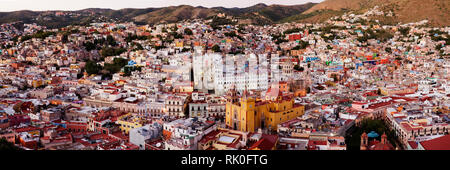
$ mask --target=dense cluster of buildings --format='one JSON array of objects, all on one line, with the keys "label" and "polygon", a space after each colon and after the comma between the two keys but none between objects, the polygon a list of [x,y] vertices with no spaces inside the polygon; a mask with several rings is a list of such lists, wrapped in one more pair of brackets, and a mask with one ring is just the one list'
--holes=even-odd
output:
[{"label": "dense cluster of buildings", "polygon": [[[25,24],[21,30],[10,24],[0,24],[0,137],[25,149],[121,150],[273,150],[277,149],[298,150],[346,150],[347,144],[345,138],[349,129],[369,119],[383,120],[396,135],[399,141],[397,149],[449,149],[450,77],[450,28],[431,28],[426,25],[427,21],[398,25],[383,25],[369,17],[375,15],[386,15],[375,8],[363,14],[346,14],[318,24],[288,23],[262,26],[223,24],[219,30],[210,26],[216,19],[183,21],[177,23],[139,26],[132,23],[93,23],[88,26],[70,26],[58,29],[49,29],[33,24]],[[366,131],[361,137],[361,150],[395,149],[384,134],[378,136]],[[222,14],[218,18],[235,20]]]}]

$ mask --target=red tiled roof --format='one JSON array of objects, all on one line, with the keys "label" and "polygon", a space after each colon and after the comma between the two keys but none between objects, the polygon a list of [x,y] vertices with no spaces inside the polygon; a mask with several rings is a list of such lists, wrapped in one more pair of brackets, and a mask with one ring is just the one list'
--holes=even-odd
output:
[{"label": "red tiled roof", "polygon": [[25,127],[16,129],[15,130],[16,133],[27,132],[31,131],[40,130],[40,128],[31,126],[27,126],[29,127]]},{"label": "red tiled roof", "polygon": [[276,135],[274,135],[262,134],[262,139],[261,139],[252,145],[249,149],[251,150],[257,148],[259,148],[261,150],[272,150],[272,148],[274,148],[278,140],[278,136]]},{"label": "red tiled roof", "polygon": [[418,146],[418,144],[414,141],[408,141],[409,146],[410,145],[412,149],[416,149]]},{"label": "red tiled roof", "polygon": [[422,129],[424,128],[418,127],[412,127],[409,123],[403,122],[399,123],[405,128],[405,130],[409,131],[414,130]]},{"label": "red tiled roof", "polygon": [[317,141],[309,140],[307,147],[307,150],[317,150],[317,145],[327,145],[327,141]]},{"label": "red tiled roof", "polygon": [[119,139],[127,141],[129,138],[128,136],[123,134],[123,133],[119,131],[120,132],[116,132],[110,135],[113,136]]},{"label": "red tiled roof", "polygon": [[421,142],[420,143],[426,151],[427,150],[450,150],[450,135],[446,135],[444,136],[430,140]]},{"label": "red tiled roof", "polygon": [[314,146],[313,145],[315,146],[316,145],[327,145],[327,141],[317,141],[311,140],[308,142],[308,145]]},{"label": "red tiled roof", "polygon": [[124,143],[125,148],[123,149],[126,150],[137,150],[140,148],[138,146],[128,142],[126,143]]},{"label": "red tiled roof", "polygon": [[375,140],[376,141],[370,141],[369,144],[369,149],[372,150],[392,150],[394,149],[392,145],[389,143],[384,144],[379,141]]}]

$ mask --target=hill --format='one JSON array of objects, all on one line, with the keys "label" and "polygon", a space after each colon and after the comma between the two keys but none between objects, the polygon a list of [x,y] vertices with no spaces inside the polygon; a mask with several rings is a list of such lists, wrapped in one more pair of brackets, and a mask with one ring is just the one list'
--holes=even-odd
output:
[{"label": "hill", "polygon": [[385,12],[393,11],[394,16],[378,16],[376,19],[383,23],[390,24],[414,22],[426,19],[430,21],[430,25],[435,26],[450,26],[450,0],[326,0],[320,4],[312,3],[308,3],[300,5],[274,5],[258,4],[244,8],[230,8],[218,7],[208,8],[199,6],[195,7],[187,5],[173,6],[161,8],[149,8],[139,9],[129,8],[117,10],[96,8],[92,8],[75,11],[63,11],[71,15],[57,15],[57,11],[28,11],[0,12],[0,24],[9,22],[22,21],[25,23],[35,23],[52,28],[56,28],[74,24],[81,25],[85,25],[91,22],[113,21],[126,22],[132,21],[138,24],[155,24],[163,22],[175,22],[188,19],[194,19],[198,18],[205,19],[218,14],[223,13],[241,19],[240,23],[265,24],[269,24],[287,22],[323,22],[331,17],[341,15],[347,12],[358,13],[362,13],[376,6]]},{"label": "hill", "polygon": [[52,28],[62,27],[73,24],[82,25],[97,21],[116,21],[125,22],[132,21],[141,24],[154,24],[162,22],[175,22],[188,19],[194,19],[199,18],[204,19],[220,13],[224,13],[238,18],[248,20],[254,24],[270,24],[279,22],[288,17],[302,13],[315,5],[315,3],[308,3],[300,5],[268,5],[260,3],[246,8],[228,8],[220,7],[208,8],[199,6],[195,7],[187,5],[173,6],[161,8],[151,8],[139,9],[129,8],[117,10],[98,8],[92,8],[75,11],[61,11],[64,13],[72,13],[69,15],[57,15],[58,11],[26,11],[4,12],[0,12],[0,24],[9,22],[22,21],[25,23],[35,23]]},{"label": "hill", "polygon": [[312,7],[303,13],[289,18],[288,20],[293,21],[320,22],[329,18],[329,17],[339,15],[350,11],[358,13],[364,12],[371,8],[378,6],[385,12],[392,11],[395,15],[392,17],[382,17],[376,19],[385,20],[383,19],[392,20],[396,23],[404,23],[421,21],[425,19],[429,20],[432,26],[450,26],[450,0],[327,0]]},{"label": "hill", "polygon": [[186,5],[181,5],[183,6],[172,6],[164,8],[163,8],[133,17],[133,20],[139,22],[143,22],[147,23],[152,24],[160,22],[175,22],[187,19],[206,18],[217,14],[221,12],[219,10],[201,7],[194,7]]},{"label": "hill", "polygon": [[161,21],[172,22],[181,20],[186,19],[205,18],[222,13],[243,19],[250,19],[253,24],[270,24],[278,22],[287,17],[301,13],[305,11],[315,5],[314,3],[308,3],[300,5],[293,5],[289,6],[281,5],[271,5],[269,6],[261,3],[256,5],[245,8],[232,8],[216,7],[212,8],[198,7],[194,7],[186,5],[178,6],[173,6],[164,8],[150,12],[146,14],[140,15],[135,17],[134,20],[140,22],[145,21],[146,23],[153,24]]}]

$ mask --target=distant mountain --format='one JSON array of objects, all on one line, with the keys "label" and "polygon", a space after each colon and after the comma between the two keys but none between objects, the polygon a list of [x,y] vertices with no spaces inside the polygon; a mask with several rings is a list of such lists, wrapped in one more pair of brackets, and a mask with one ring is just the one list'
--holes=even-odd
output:
[{"label": "distant mountain", "polygon": [[102,15],[110,18],[117,19],[120,21],[132,21],[134,17],[148,13],[149,13],[159,9],[157,8],[148,8],[142,9],[124,8],[126,9],[114,10],[104,11],[102,14]]},{"label": "distant mountain", "polygon": [[[92,9],[88,10],[73,11],[70,13],[78,15],[57,15],[58,11],[24,11],[4,12],[0,12],[0,24],[5,23],[21,21],[24,23],[35,23],[46,26],[50,28],[57,28],[75,24],[80,25],[85,25],[93,21],[98,21],[101,19],[105,20],[108,18],[103,17],[98,11],[100,9]],[[98,12],[92,12],[96,10]],[[107,9],[101,9],[104,10],[109,10]]]},{"label": "distant mountain", "polygon": [[428,19],[433,26],[450,26],[450,0],[325,0],[325,1],[314,6],[303,13],[289,18],[290,22],[295,20],[299,21],[320,22],[334,16],[343,14],[343,13],[351,11],[356,12],[364,12],[373,7],[378,5],[384,12],[392,11],[395,15],[392,17],[384,17],[376,18],[382,21],[397,23],[399,22],[404,23],[422,21],[420,20]]},{"label": "distant mountain", "polygon": [[22,11],[6,12],[0,12],[0,23],[14,22],[16,21],[31,22],[32,19],[39,15],[39,12],[35,12],[26,10]]},{"label": "distant mountain", "polygon": [[26,11],[4,12],[0,12],[0,24],[9,22],[22,21],[25,23],[32,23],[32,22],[47,26],[51,28],[63,27],[72,24],[86,24],[95,21],[106,21],[110,20],[121,21],[133,21],[142,24],[154,24],[162,22],[175,22],[187,19],[194,19],[199,18],[204,19],[222,13],[243,19],[247,19],[254,24],[270,24],[279,22],[288,17],[302,13],[315,5],[315,3],[308,3],[300,5],[293,5],[289,6],[283,5],[268,5],[260,3],[246,8],[228,8],[220,7],[208,8],[199,6],[195,7],[187,5],[173,6],[161,8],[154,8],[136,9],[130,8],[117,10],[97,8],[92,8],[75,11],[70,12],[78,15],[56,15],[57,11]]},{"label": "distant mountain", "polygon": [[312,3],[308,3],[300,5],[268,5],[260,3],[246,8],[230,8],[218,7],[208,8],[199,6],[195,7],[187,5],[173,6],[161,8],[153,8],[137,9],[129,8],[117,10],[97,8],[92,8],[75,11],[70,11],[71,15],[62,15],[56,11],[28,11],[0,12],[0,24],[9,22],[22,21],[25,23],[35,23],[46,26],[50,28],[56,28],[74,24],[81,25],[85,25],[92,22],[115,21],[127,22],[131,21],[141,24],[155,24],[163,22],[175,22],[188,19],[195,19],[199,18],[204,19],[222,13],[241,19],[242,23],[263,24],[268,24],[288,22],[322,22],[334,16],[341,15],[347,12],[362,13],[376,6],[385,12],[392,11],[394,16],[378,16],[376,19],[385,24],[408,23],[428,19],[432,26],[450,26],[450,0],[326,0],[320,4]]},{"label": "distant mountain", "polygon": [[280,21],[284,18],[294,15],[299,14],[305,11],[315,5],[314,3],[308,3],[300,5],[293,5],[289,6],[281,5],[271,5],[269,6],[261,3],[256,5],[245,8],[232,8],[216,7],[212,8],[198,7],[194,7],[186,5],[178,6],[173,6],[164,8],[150,12],[149,13],[137,16],[133,19],[140,22],[144,21],[151,24],[156,23],[161,21],[172,22],[187,19],[205,18],[222,13],[243,19],[250,19],[253,24],[268,24],[275,23]]},{"label": "distant mountain", "polygon": [[194,7],[186,5],[183,5],[179,6],[172,6],[156,10],[134,17],[134,21],[140,22],[144,22],[149,24],[153,24],[161,22],[176,22],[182,20],[188,19],[205,18],[215,15],[216,15],[222,11],[218,11],[220,10],[201,7]]}]

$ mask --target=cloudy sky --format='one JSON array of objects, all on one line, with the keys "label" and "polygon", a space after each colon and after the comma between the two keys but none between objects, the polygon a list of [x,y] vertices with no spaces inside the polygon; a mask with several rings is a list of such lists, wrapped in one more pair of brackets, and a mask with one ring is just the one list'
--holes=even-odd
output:
[{"label": "cloudy sky", "polygon": [[35,10],[39,11],[50,10],[76,10],[88,8],[109,8],[113,9],[132,8],[162,7],[176,5],[182,5],[182,4],[195,6],[214,7],[220,6],[227,7],[246,7],[251,6],[258,3],[273,4],[294,5],[299,4],[303,4],[309,2],[320,2],[324,0],[0,0],[0,11],[4,12],[8,11],[27,10]]}]

